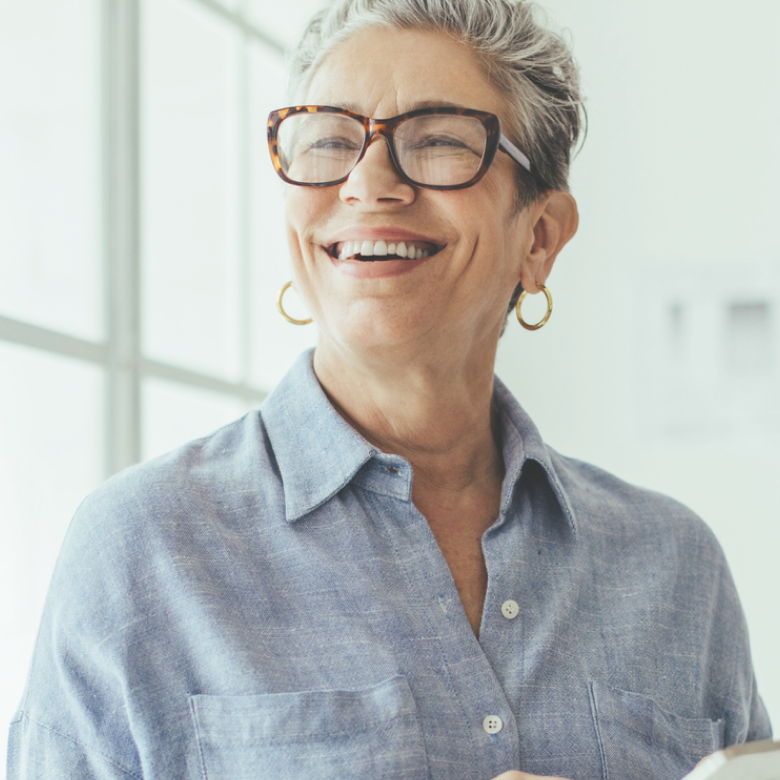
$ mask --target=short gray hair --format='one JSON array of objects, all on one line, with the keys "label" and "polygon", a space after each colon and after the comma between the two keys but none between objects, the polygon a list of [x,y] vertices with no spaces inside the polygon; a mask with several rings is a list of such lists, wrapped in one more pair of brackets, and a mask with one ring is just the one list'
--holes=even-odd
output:
[{"label": "short gray hair", "polygon": [[529,0],[336,0],[333,4],[313,17],[293,54],[290,67],[290,87],[295,100],[300,100],[317,68],[331,51],[358,31],[376,25],[407,29],[443,30],[470,45],[488,76],[505,96],[510,109],[509,126],[503,130],[531,159],[533,175],[518,166],[517,209],[522,209],[550,190],[568,191],[568,173],[572,151],[584,126],[578,71],[566,39],[549,29],[541,9]]}]

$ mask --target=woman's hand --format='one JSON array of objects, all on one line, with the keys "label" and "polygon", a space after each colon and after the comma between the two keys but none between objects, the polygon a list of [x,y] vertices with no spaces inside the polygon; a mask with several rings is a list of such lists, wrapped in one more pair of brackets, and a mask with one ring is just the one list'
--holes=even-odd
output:
[{"label": "woman's hand", "polygon": [[564,778],[555,777],[549,776],[542,776],[534,775],[515,770],[505,772],[492,779],[495,780],[567,780]]}]

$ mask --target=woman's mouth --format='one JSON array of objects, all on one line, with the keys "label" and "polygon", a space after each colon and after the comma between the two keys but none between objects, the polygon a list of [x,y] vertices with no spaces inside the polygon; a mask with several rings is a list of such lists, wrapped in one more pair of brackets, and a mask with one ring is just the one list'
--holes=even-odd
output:
[{"label": "woman's mouth", "polygon": [[424,259],[439,252],[441,247],[429,242],[415,241],[356,240],[352,241],[336,242],[325,249],[331,257],[338,260],[356,260],[370,262],[404,259],[411,260],[417,260]]}]

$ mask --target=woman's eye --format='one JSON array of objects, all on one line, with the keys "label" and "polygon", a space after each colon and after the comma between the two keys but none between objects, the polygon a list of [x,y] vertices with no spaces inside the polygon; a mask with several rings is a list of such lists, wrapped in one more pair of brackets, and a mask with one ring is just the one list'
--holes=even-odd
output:
[{"label": "woman's eye", "polygon": [[436,155],[481,156],[481,150],[476,149],[473,144],[460,137],[439,134],[420,137],[408,148],[411,153],[431,155]]},{"label": "woman's eye", "polygon": [[460,148],[466,148],[466,144],[460,139],[453,137],[438,135],[440,136],[429,136],[422,139],[418,144],[418,148],[431,147]]},{"label": "woman's eye", "polygon": [[308,145],[309,150],[346,150],[353,151],[360,147],[355,142],[349,139],[341,137],[324,137],[311,141]]}]

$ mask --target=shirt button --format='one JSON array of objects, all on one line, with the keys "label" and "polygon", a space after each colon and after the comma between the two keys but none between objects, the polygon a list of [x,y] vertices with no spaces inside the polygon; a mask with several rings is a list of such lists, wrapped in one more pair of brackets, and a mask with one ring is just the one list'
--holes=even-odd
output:
[{"label": "shirt button", "polygon": [[506,600],[502,605],[501,609],[503,616],[509,620],[516,618],[519,613],[519,605],[513,600]]},{"label": "shirt button", "polygon": [[491,734],[495,734],[501,731],[503,727],[503,722],[501,718],[497,716],[486,716],[483,721],[483,728],[486,733]]}]

